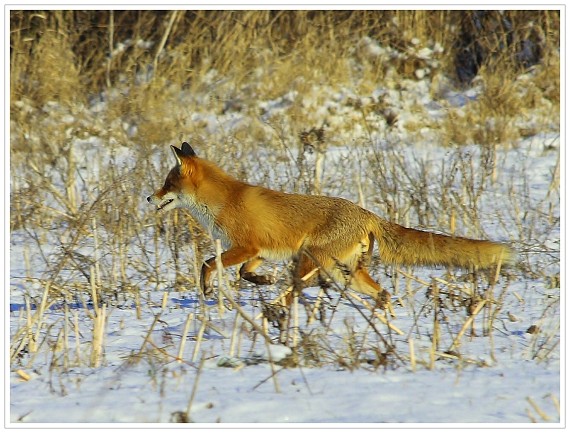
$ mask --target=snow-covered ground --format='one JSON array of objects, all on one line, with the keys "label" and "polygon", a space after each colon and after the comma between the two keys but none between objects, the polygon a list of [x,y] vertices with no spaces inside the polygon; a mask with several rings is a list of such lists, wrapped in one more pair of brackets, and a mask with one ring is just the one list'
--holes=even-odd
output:
[{"label": "snow-covered ground", "polygon": [[[300,366],[287,360],[295,356],[289,348],[277,343],[277,331],[271,327],[272,346],[255,333],[234,307],[221,311],[214,300],[203,306],[195,290],[182,292],[159,283],[140,284],[142,274],[130,276],[139,282],[140,298],[135,301],[132,295],[107,304],[100,365],[90,366],[94,324],[92,304],[50,305],[44,313],[41,335],[53,342],[36,353],[25,353],[11,365],[9,383],[9,422],[58,425],[74,423],[166,423],[186,420],[199,423],[351,423],[363,426],[439,423],[455,423],[467,425],[549,423],[561,425],[560,403],[564,415],[564,391],[561,376],[561,321],[560,282],[549,285],[545,278],[525,279],[518,270],[500,279],[494,294],[504,293],[504,305],[493,322],[492,336],[481,335],[482,314],[475,320],[478,336],[463,335],[458,349],[447,350],[467,318],[463,308],[446,310],[449,317],[441,323],[441,340],[434,359],[429,359],[435,318],[424,285],[414,280],[409,291],[401,274],[397,296],[404,299],[392,322],[401,334],[373,318],[369,310],[332,291],[325,303],[326,318],[307,324],[307,311],[299,307],[299,337],[319,342],[313,364]],[[559,131],[546,131],[497,150],[497,179],[486,187],[478,202],[480,232],[497,241],[513,242],[526,261],[541,266],[546,275],[559,276],[560,204],[554,192],[549,196],[560,150]],[[335,143],[325,151],[323,193],[359,201],[358,192],[344,180],[359,177],[367,207],[385,216],[386,209],[376,193],[372,160],[385,153],[397,154],[410,173],[427,169],[426,178],[438,179],[450,161],[469,158],[476,172],[482,159],[480,146],[465,146],[458,150],[439,145],[429,127],[412,137],[403,126],[414,118],[412,104],[421,104],[434,119],[445,117],[445,105],[431,99],[426,81],[409,82],[397,95],[380,88],[399,108],[399,124],[374,138],[370,147],[354,146],[351,137],[362,135],[362,131],[335,136]],[[47,264],[30,251],[29,233],[17,229],[10,235],[10,338],[14,340],[29,318],[25,299],[32,291],[39,301],[44,287],[38,284],[33,288],[24,282],[29,273],[41,279]],[[135,166],[128,148],[115,147],[112,160],[99,138],[90,137],[72,142],[83,158],[83,180],[95,182],[101,168],[89,164],[114,163]],[[268,187],[286,187],[288,171],[279,169],[279,159],[262,149],[250,163],[272,157],[275,170],[270,173],[261,170],[248,172],[250,182],[274,182]],[[205,112],[195,114],[192,119],[229,132],[249,121],[239,113],[209,115]],[[243,311],[260,324],[261,301],[258,290],[247,286],[235,296]],[[362,115],[347,107],[348,92],[330,93],[328,119],[334,129],[335,116]],[[443,100],[460,107],[477,98],[477,90],[470,89],[463,92],[449,92]],[[268,116],[283,110],[296,95],[285,95],[279,100],[258,102]],[[43,233],[44,253],[57,253],[58,233]],[[425,269],[413,272],[420,282],[443,276],[444,270]],[[377,269],[373,275],[393,292],[393,279]],[[457,221],[457,232],[475,237],[468,221]],[[317,288],[306,289],[307,305],[316,301],[320,293]],[[461,192],[464,176],[451,177],[451,188]],[[534,213],[551,211],[554,223],[550,226]],[[149,194],[140,184],[141,213],[154,211],[145,207],[144,197]],[[434,207],[440,199],[438,189],[427,185]],[[154,157],[172,159],[169,150],[159,149]],[[165,245],[153,251],[157,255],[168,257]],[[277,287],[270,287],[268,298],[277,296]],[[534,239],[521,239],[521,233],[533,233]],[[163,262],[161,272],[172,272],[172,268]],[[531,209],[518,209],[513,203],[526,204]],[[85,108],[96,114],[100,104]],[[283,265],[276,268],[283,284]],[[539,251],[545,244],[553,255]],[[528,332],[532,325],[541,329],[538,333]],[[198,147],[198,154],[215,153]],[[69,345],[69,350],[59,350],[56,345]],[[401,183],[402,192],[412,186]],[[163,177],[151,180],[158,186]],[[415,365],[410,360],[413,346]]]}]

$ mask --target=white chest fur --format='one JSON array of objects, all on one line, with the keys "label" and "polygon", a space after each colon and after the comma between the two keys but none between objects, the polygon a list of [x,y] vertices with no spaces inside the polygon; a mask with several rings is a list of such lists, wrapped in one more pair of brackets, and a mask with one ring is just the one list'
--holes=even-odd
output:
[{"label": "white chest fur", "polygon": [[219,239],[221,242],[224,249],[230,248],[231,243],[227,235],[223,230],[216,222],[215,215],[212,209],[205,205],[197,202],[191,198],[185,196],[183,200],[185,207],[189,209],[194,219],[198,221],[208,232],[214,240]]}]

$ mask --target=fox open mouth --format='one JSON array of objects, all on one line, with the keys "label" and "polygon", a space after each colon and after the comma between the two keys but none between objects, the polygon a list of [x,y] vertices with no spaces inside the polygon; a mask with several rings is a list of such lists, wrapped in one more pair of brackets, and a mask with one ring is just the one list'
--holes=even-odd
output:
[{"label": "fox open mouth", "polygon": [[174,201],[174,199],[168,199],[157,206],[157,211],[163,210],[164,208]]}]

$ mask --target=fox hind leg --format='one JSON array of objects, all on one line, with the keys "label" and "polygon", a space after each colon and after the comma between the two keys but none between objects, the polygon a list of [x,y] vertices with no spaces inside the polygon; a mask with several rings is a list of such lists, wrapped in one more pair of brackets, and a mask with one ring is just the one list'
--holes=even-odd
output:
[{"label": "fox hind leg", "polygon": [[[246,262],[256,262],[259,252],[257,249],[248,247],[235,247],[222,253],[221,256],[222,267],[226,268],[230,266],[237,265]],[[200,285],[202,292],[205,296],[209,296],[212,294],[213,290],[210,284],[210,281],[212,273],[216,268],[216,257],[212,257],[203,264],[201,271]],[[253,267],[256,268],[261,263],[253,263],[257,265]]]},{"label": "fox hind leg", "polygon": [[372,233],[368,233],[354,243],[348,242],[343,250],[338,251],[339,259],[327,261],[325,257],[323,263],[324,268],[333,274],[338,281],[343,281],[351,288],[356,291],[369,296],[373,298],[379,307],[389,311],[394,317],[394,312],[390,300],[391,296],[389,292],[382,288],[369,274],[367,268],[370,263],[375,241],[375,237]]},{"label": "fox hind leg", "polygon": [[313,255],[302,250],[295,259],[293,272],[293,289],[286,294],[283,299],[286,306],[290,306],[293,302],[295,294],[299,295],[300,291],[305,287],[307,287],[313,284],[318,280],[319,284],[321,284],[321,273],[317,272],[315,276],[315,270],[319,269],[322,265]]},{"label": "fox hind leg", "polygon": [[377,303],[381,308],[386,310],[393,316],[395,316],[393,308],[390,299],[391,295],[388,291],[384,289],[376,282],[372,278],[364,267],[359,267],[352,273],[352,277],[350,281],[350,286],[355,290],[359,292],[370,296],[375,299]]}]

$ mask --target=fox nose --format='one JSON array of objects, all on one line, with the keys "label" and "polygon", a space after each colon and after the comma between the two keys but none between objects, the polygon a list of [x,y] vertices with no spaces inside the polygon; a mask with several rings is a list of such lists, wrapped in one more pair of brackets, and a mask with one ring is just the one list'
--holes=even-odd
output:
[{"label": "fox nose", "polygon": [[150,202],[151,201],[151,197],[149,195],[147,198],[147,202]]}]

